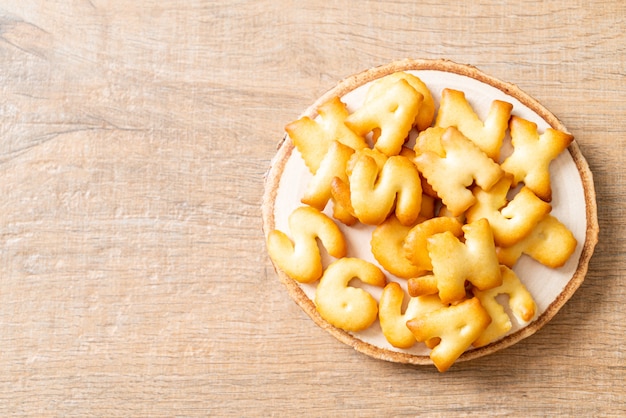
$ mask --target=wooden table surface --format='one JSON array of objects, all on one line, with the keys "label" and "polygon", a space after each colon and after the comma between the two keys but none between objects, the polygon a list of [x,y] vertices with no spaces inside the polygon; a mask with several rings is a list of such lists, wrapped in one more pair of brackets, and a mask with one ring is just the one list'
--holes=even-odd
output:
[{"label": "wooden table surface", "polygon": [[[264,1],[19,1],[4,1],[0,8],[0,299],[0,415],[55,416],[387,416],[407,415],[620,416],[626,415],[626,241],[624,237],[626,197],[626,3],[618,0],[501,2],[401,1],[324,2]],[[494,355],[456,365],[443,375],[433,367],[409,366],[374,360],[347,347],[315,325],[289,297],[267,258],[261,224],[262,181],[286,125],[339,80],[357,72],[402,58],[444,58],[473,65],[491,75],[518,85],[556,114],[574,135],[594,174],[601,233],[585,282],[554,319],[535,335]]]}]

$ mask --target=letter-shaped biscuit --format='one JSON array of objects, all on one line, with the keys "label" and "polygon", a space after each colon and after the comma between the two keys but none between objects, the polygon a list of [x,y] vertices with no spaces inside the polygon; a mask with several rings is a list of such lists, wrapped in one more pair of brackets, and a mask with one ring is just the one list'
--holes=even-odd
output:
[{"label": "letter-shaped biscuit", "polygon": [[384,269],[396,276],[402,278],[409,278],[418,276],[424,273],[424,271],[410,262],[406,257],[403,248],[405,238],[412,227],[403,225],[399,222],[395,215],[391,214],[385,221],[376,227],[372,233],[371,246],[372,254]]},{"label": "letter-shaped biscuit", "polygon": [[522,187],[510,202],[507,201],[507,194],[511,187],[511,178],[507,174],[487,192],[478,187],[474,188],[475,204],[466,211],[466,222],[472,222],[481,218],[487,218],[493,230],[495,243],[500,246],[511,246],[529,234],[539,221],[545,217],[551,210],[551,205],[537,197],[528,187]]},{"label": "letter-shaped biscuit", "polygon": [[426,314],[420,318],[407,321],[407,327],[411,330],[417,341],[424,342],[439,338],[440,342],[431,351],[430,358],[440,372],[445,372],[481,334],[487,327],[491,321],[491,317],[482,306],[477,298],[472,298],[455,305],[442,308]]},{"label": "letter-shaped biscuit", "polygon": [[345,123],[357,134],[363,136],[375,130],[381,130],[373,147],[388,156],[397,155],[408,136],[423,99],[422,95],[415,90],[406,80],[401,79],[394,83],[380,95],[373,97],[353,113],[347,117]]},{"label": "letter-shaped biscuit", "polygon": [[411,228],[404,240],[403,250],[406,257],[417,269],[424,271],[432,271],[432,264],[428,252],[427,244],[430,237],[438,233],[449,231],[456,237],[462,236],[462,225],[456,218],[444,217],[436,217],[424,221]]},{"label": "letter-shaped biscuit", "polygon": [[[485,290],[498,286],[502,283],[502,279],[493,239],[492,231],[488,221],[483,218],[462,227],[465,239],[465,243],[460,242],[450,231],[433,235],[428,240],[428,250],[433,268],[433,275],[410,279],[414,282],[425,282],[425,289],[433,288],[431,284],[435,279],[440,300],[445,304],[458,302],[466,297],[465,282],[468,281],[480,290]],[[414,291],[415,285],[409,289],[411,296],[420,296]]]},{"label": "letter-shaped biscuit", "polygon": [[474,143],[494,161],[498,162],[501,146],[506,133],[511,112],[513,106],[509,103],[497,100],[493,101],[484,123],[480,120],[467,100],[463,92],[450,89],[443,89],[440,106],[436,121],[434,126],[446,128],[451,126],[455,127]]},{"label": "letter-shaped biscuit", "polygon": [[378,312],[377,301],[366,291],[360,288],[352,287],[348,285],[351,280],[356,278],[367,284],[383,288],[387,282],[383,272],[376,266],[359,258],[341,258],[328,266],[321,279],[316,289],[315,300],[316,309],[325,320],[336,327],[348,331],[358,331],[366,329],[376,320]]},{"label": "letter-shaped biscuit", "polygon": [[436,295],[423,296],[410,299],[404,313],[402,313],[402,307],[405,296],[404,292],[399,284],[395,282],[390,282],[384,287],[379,303],[379,318],[381,327],[383,334],[389,343],[398,348],[410,348],[415,344],[416,340],[413,334],[408,328],[406,324],[408,320],[421,317],[425,314],[444,307],[444,306]]},{"label": "letter-shaped biscuit", "polygon": [[375,97],[383,95],[393,84],[401,79],[405,80],[418,92],[423,95],[423,100],[420,106],[413,125],[420,131],[429,127],[432,123],[435,112],[435,104],[431,93],[425,83],[418,77],[410,73],[404,72],[396,72],[380,79],[371,85],[366,96],[366,102]]},{"label": "letter-shaped biscuit", "polygon": [[430,150],[422,152],[418,149],[415,150],[417,154],[414,161],[420,171],[453,215],[458,216],[470,207],[475,201],[475,196],[466,188],[474,183],[488,191],[503,175],[502,169],[472,142],[461,134],[456,128],[450,127],[443,132],[441,138],[441,144],[446,153],[444,157]]},{"label": "letter-shaped biscuit", "polygon": [[543,134],[539,135],[536,124],[519,117],[513,116],[510,121],[510,132],[514,152],[502,162],[502,169],[514,176],[513,186],[522,181],[539,197],[547,202],[551,201],[551,189],[549,165],[573,140],[572,135],[548,127]]},{"label": "letter-shaped biscuit", "polygon": [[484,291],[474,290],[474,294],[480,301],[491,317],[492,321],[485,331],[472,343],[476,347],[484,346],[504,335],[512,328],[511,320],[503,307],[496,299],[497,295],[504,294],[508,295],[510,310],[520,324],[525,325],[534,318],[536,310],[536,305],[532,296],[514,272],[506,266],[501,266],[501,270],[503,281],[502,285],[495,288]]},{"label": "letter-shaped biscuit", "polygon": [[380,164],[366,152],[356,151],[349,163],[348,175],[349,181],[349,193],[345,183],[336,178],[332,182],[333,196],[344,207],[352,207],[353,213],[362,223],[372,225],[380,225],[394,209],[398,220],[404,225],[412,225],[420,214],[422,193],[420,177],[416,167],[408,158],[398,155],[387,158],[381,169]]},{"label": "letter-shaped biscuit", "polygon": [[[301,202],[317,209],[323,211],[327,204],[332,199],[331,188],[331,184],[334,177],[338,177],[344,181],[348,181],[346,170],[347,164],[355,150],[337,141],[331,141],[328,151],[322,161],[317,171],[313,176],[308,185]],[[341,204],[335,201],[333,207],[333,214],[335,218],[347,225],[351,225],[355,223],[357,219],[350,215],[350,210],[341,206]]]},{"label": "letter-shaped biscuit", "polygon": [[338,97],[334,97],[320,106],[318,110],[319,117],[314,120],[306,116],[288,124],[285,129],[295,146],[301,154],[306,165],[312,174],[316,173],[330,145],[331,141],[335,140],[356,150],[367,147],[367,143],[364,138],[358,135],[346,126],[344,122],[349,113],[345,105]]},{"label": "letter-shaped biscuit", "polygon": [[514,245],[510,247],[503,248],[499,247],[496,250],[500,263],[512,268],[523,253],[528,255],[535,260],[548,267],[553,268],[557,268],[564,265],[576,248],[577,241],[571,231],[556,218],[551,215],[547,215],[543,220],[539,222],[529,235]]},{"label": "letter-shaped biscuit", "polygon": [[313,282],[322,276],[323,268],[320,251],[317,241],[317,237],[329,254],[337,258],[344,257],[346,253],[346,245],[344,237],[337,225],[324,214],[312,207],[304,206],[296,209],[289,215],[288,222],[293,241],[283,232],[278,230],[271,230],[267,239],[268,252],[273,261],[289,276],[295,280],[305,283]]}]

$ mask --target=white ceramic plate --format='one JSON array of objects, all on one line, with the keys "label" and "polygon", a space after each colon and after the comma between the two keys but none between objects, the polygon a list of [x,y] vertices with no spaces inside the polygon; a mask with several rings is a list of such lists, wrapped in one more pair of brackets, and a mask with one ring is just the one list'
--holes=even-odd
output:
[{"label": "white ceramic plate", "polygon": [[[484,347],[466,351],[457,362],[478,357],[511,345],[534,333],[553,317],[583,281],[597,238],[598,230],[594,189],[590,171],[574,140],[568,151],[560,154],[550,165],[553,194],[551,214],[556,217],[571,230],[578,242],[575,252],[563,267],[556,269],[546,267],[524,255],[515,265],[514,270],[534,297],[538,310],[536,317],[529,325],[521,326],[512,318],[513,328],[506,336]],[[540,133],[548,127],[566,131],[565,127],[546,109],[515,86],[492,78],[472,67],[443,60],[406,60],[375,68],[348,78],[321,97],[302,116],[316,117],[316,107],[337,94],[352,112],[361,105],[370,83],[374,80],[397,71],[407,71],[417,76],[429,87],[438,109],[442,90],[446,87],[462,91],[480,118],[484,119],[493,100],[501,100],[513,104],[513,114],[536,123]],[[300,200],[312,176],[287,135],[281,144],[267,176],[263,207],[264,229],[266,234],[274,228],[289,233],[287,219],[294,209],[302,205]],[[422,342],[409,349],[398,349],[387,342],[381,331],[378,321],[364,332],[348,333],[333,327],[319,316],[313,303],[316,284],[301,284],[289,278],[277,268],[277,273],[292,297],[314,321],[341,341],[368,355],[391,361],[416,364],[430,364],[429,350]],[[361,258],[380,266],[371,254],[370,241],[373,227],[360,224],[349,228],[337,221],[348,242],[348,256]],[[388,281],[397,281],[406,291],[406,280],[398,278],[386,272]],[[363,285],[377,300],[382,289]],[[324,212],[332,215],[330,203]],[[324,264],[331,263],[327,257]]]}]

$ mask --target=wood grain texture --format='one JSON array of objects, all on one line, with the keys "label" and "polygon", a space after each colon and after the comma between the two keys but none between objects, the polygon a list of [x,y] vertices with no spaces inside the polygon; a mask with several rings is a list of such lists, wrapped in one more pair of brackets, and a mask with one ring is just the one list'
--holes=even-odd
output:
[{"label": "wood grain texture", "polygon": [[[398,1],[329,2],[257,1],[5,1],[0,7],[0,309],[0,416],[291,416],[297,414],[321,416],[473,415],[528,416],[623,416],[626,412],[626,305],[625,180],[626,115],[626,3],[617,0],[500,2]],[[411,367],[370,359],[341,344],[319,328],[289,299],[266,257],[260,214],[263,178],[286,125],[337,81],[353,73],[405,57],[444,58],[474,65],[493,76],[516,84],[547,106],[572,131],[595,176],[601,233],[586,281],[558,315],[537,334],[495,355],[456,365],[443,376],[430,367]]]}]

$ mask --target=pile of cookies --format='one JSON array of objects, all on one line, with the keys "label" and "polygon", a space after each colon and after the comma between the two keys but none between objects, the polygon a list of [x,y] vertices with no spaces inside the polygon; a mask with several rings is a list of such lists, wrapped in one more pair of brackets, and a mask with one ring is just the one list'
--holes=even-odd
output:
[{"label": "pile of cookies", "polygon": [[[397,348],[409,348],[419,342],[431,349],[430,357],[439,371],[446,371],[467,348],[484,346],[503,337],[513,327],[509,313],[522,325],[536,317],[536,303],[512,268],[523,253],[551,268],[561,267],[575,250],[577,241],[564,224],[551,214],[550,163],[574,140],[570,134],[549,128],[540,134],[536,124],[514,115],[512,104],[494,99],[484,121],[479,118],[461,90],[443,89],[438,110],[428,86],[412,73],[398,72],[373,81],[361,106],[350,112],[339,96],[322,103],[315,119],[303,117],[287,125],[285,129],[312,175],[299,206],[288,217],[288,231],[271,230],[267,238],[268,253],[276,266],[297,282],[316,284],[314,304],[321,317],[333,326],[352,333],[365,330],[378,320],[386,340]],[[364,260],[348,256],[350,247],[337,223],[352,227],[362,224],[374,226],[371,239],[371,251],[379,266]],[[349,285],[355,279],[383,290],[378,300],[364,289]],[[333,259],[326,267],[321,259],[323,250]],[[508,135],[512,149],[503,152],[503,142]],[[508,310],[498,301],[501,294],[507,295]],[[387,279],[389,273],[401,282]]]}]

